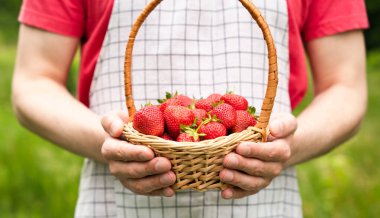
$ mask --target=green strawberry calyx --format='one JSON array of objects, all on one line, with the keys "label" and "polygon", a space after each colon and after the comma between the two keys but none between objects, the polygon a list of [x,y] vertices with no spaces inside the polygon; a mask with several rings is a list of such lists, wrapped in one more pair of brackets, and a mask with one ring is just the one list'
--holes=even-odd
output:
[{"label": "green strawberry calyx", "polygon": [[166,92],[165,97],[166,98],[161,99],[157,99],[157,102],[161,104],[165,102],[169,99],[174,98],[177,96],[178,96],[178,91],[177,91],[173,94],[169,92]]},{"label": "green strawberry calyx", "polygon": [[194,141],[197,141],[201,136],[205,136],[205,134],[204,133],[200,133],[198,132],[199,128],[195,129],[194,129],[193,125],[189,126],[185,125],[180,124],[181,132],[183,132],[194,138]]},{"label": "green strawberry calyx", "polygon": [[254,116],[256,111],[256,108],[254,106],[250,106],[247,108],[247,112]]}]

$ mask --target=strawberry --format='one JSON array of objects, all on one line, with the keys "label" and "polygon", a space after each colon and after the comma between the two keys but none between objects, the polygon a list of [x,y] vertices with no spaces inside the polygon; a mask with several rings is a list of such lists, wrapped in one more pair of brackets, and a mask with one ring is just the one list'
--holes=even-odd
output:
[{"label": "strawberry", "polygon": [[156,106],[147,106],[137,111],[134,116],[133,121],[133,128],[140,132],[141,133],[149,135],[161,136],[163,134],[164,130],[164,118],[162,113],[158,107]]},{"label": "strawberry", "polygon": [[[179,136],[178,136],[176,141],[181,142],[195,142],[195,141],[194,137],[186,133],[180,133]],[[200,141],[199,137],[197,141]]]},{"label": "strawberry", "polygon": [[248,106],[248,101],[242,96],[235,94],[226,94],[221,97],[221,100],[235,108],[237,110],[247,110]]},{"label": "strawberry", "polygon": [[193,125],[191,126],[187,126],[181,125],[181,132],[177,138],[177,141],[180,142],[199,142],[201,136],[205,136],[205,134],[199,133],[198,132],[199,128],[195,129],[194,129]]},{"label": "strawberry", "polygon": [[244,110],[237,110],[236,112],[237,116],[236,125],[232,127],[232,132],[236,133],[239,132],[240,132],[246,129],[250,126],[255,126],[256,124],[256,120],[253,114],[249,111],[252,111],[249,109],[248,111]]},{"label": "strawberry", "polygon": [[160,136],[162,138],[166,140],[172,140],[173,142],[173,140],[170,136],[169,134],[165,133],[164,134]]},{"label": "strawberry", "polygon": [[212,104],[213,104],[212,100],[208,99],[200,99],[195,102],[195,108],[200,109],[202,109],[206,111],[207,112],[211,111],[212,109]]},{"label": "strawberry", "polygon": [[213,110],[209,113],[213,116],[215,115],[221,122],[226,128],[228,130],[235,126],[236,122],[236,111],[231,105],[224,103],[222,103],[213,108]]},{"label": "strawberry", "polygon": [[181,103],[181,105],[187,107],[191,105],[193,101],[194,100],[189,97],[181,94],[182,95],[179,95],[175,96],[175,99],[178,99]]},{"label": "strawberry", "polygon": [[160,109],[163,113],[167,107],[171,105],[176,105],[178,106],[182,104],[180,100],[178,99],[171,98],[166,100],[160,105]]},{"label": "strawberry", "polygon": [[213,139],[221,136],[225,136],[227,133],[227,131],[225,127],[222,123],[214,121],[209,121],[211,122],[206,122],[200,126],[199,131],[200,134],[206,134],[202,137],[202,141],[203,140]]},{"label": "strawberry", "polygon": [[193,109],[192,108],[193,115],[194,113],[195,118],[197,121],[196,120],[196,125],[198,126],[202,123],[203,119],[207,118],[207,112],[205,110],[201,109],[195,109],[197,108]]},{"label": "strawberry", "polygon": [[181,125],[190,126],[192,125],[195,119],[193,112],[189,109],[183,106],[169,106],[165,109],[164,114],[164,116],[165,122],[168,132],[171,137],[176,139],[179,134],[181,129]]},{"label": "strawberry", "polygon": [[161,105],[161,111],[164,112],[167,106],[170,105],[179,105],[187,107],[191,105],[193,101],[190,97],[183,95],[178,95],[178,94],[177,90],[174,94],[174,95],[169,92],[166,92],[166,98],[157,100]]},{"label": "strawberry", "polygon": [[221,99],[222,95],[220,94],[215,93],[210,95],[206,98],[209,99],[214,103],[219,102]]}]

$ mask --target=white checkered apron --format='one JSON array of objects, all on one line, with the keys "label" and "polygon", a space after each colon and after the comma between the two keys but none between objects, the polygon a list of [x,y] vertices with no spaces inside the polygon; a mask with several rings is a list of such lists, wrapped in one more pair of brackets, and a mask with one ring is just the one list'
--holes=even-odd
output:
[{"label": "white checkered apron", "polygon": [[[228,89],[244,96],[260,111],[267,80],[267,49],[260,30],[238,0],[165,0],[155,9],[142,26],[135,42],[132,71],[133,94],[136,106],[164,97],[166,91],[175,91],[198,98],[207,96],[212,93],[225,93]],[[111,175],[106,165],[86,159],[82,173],[79,196],[75,217],[160,217],[164,218],[179,217],[203,217],[207,218],[226,217],[254,217],[258,218],[281,217],[302,217],[302,210],[296,174],[293,168],[287,169],[266,188],[255,195],[237,200],[223,200],[218,191],[209,191],[202,193],[188,191],[177,193],[173,198],[138,196],[124,188],[116,178]],[[149,0],[115,0],[112,15],[95,72],[90,93],[90,108],[99,115],[115,109],[122,109],[126,111],[123,84],[123,68],[125,47],[132,24]],[[270,27],[277,47],[279,68],[279,85],[273,113],[290,112],[290,102],[288,92],[289,66],[288,43],[288,21],[286,0],[255,0],[253,3],[260,8]]]}]

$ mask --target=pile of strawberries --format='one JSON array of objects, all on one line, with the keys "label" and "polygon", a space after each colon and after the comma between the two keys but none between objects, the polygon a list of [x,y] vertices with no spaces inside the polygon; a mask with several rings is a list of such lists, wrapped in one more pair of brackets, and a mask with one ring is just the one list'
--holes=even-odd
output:
[{"label": "pile of strawberries", "polygon": [[256,119],[254,115],[255,111],[255,107],[249,107],[246,99],[240,95],[229,93],[223,95],[217,94],[212,94],[204,99],[193,99],[187,96],[176,93],[173,95],[167,92],[166,99],[158,100],[159,105],[153,105],[149,104],[142,108],[136,112],[133,121],[133,128],[142,133],[148,135],[152,135],[161,137],[167,140],[172,140],[182,142],[197,142],[203,140],[213,139],[222,136],[226,136],[227,134],[240,132],[256,124]]}]

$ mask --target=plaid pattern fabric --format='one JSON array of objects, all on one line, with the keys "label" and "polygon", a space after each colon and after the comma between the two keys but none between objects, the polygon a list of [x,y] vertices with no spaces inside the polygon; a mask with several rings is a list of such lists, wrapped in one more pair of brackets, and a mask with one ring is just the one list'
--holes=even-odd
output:
[{"label": "plaid pattern fabric", "polygon": [[[224,93],[231,90],[246,97],[259,111],[266,87],[267,73],[267,51],[261,32],[246,10],[237,0],[165,0],[153,11],[141,28],[135,42],[133,57],[133,93],[137,106],[164,96],[166,91],[175,91],[198,98],[207,96],[212,93]],[[83,168],[80,191],[75,217],[208,217],[259,217],[263,218],[276,217],[302,217],[301,203],[296,174],[293,168],[287,169],[265,189],[255,195],[237,200],[224,200],[216,190],[202,193],[191,191],[178,192],[173,198],[138,196],[126,189],[111,175],[106,166],[87,159]],[[90,108],[98,114],[103,114],[111,110],[118,109],[126,110],[123,83],[123,68],[125,47],[131,26],[140,12],[148,2],[147,0],[124,1],[115,0],[113,11],[107,33],[95,72],[90,95]],[[286,0],[255,0],[253,3],[260,8],[270,27],[277,47],[279,67],[279,83],[274,112],[290,112],[290,102],[288,92],[289,66],[288,47],[288,20]]]}]

